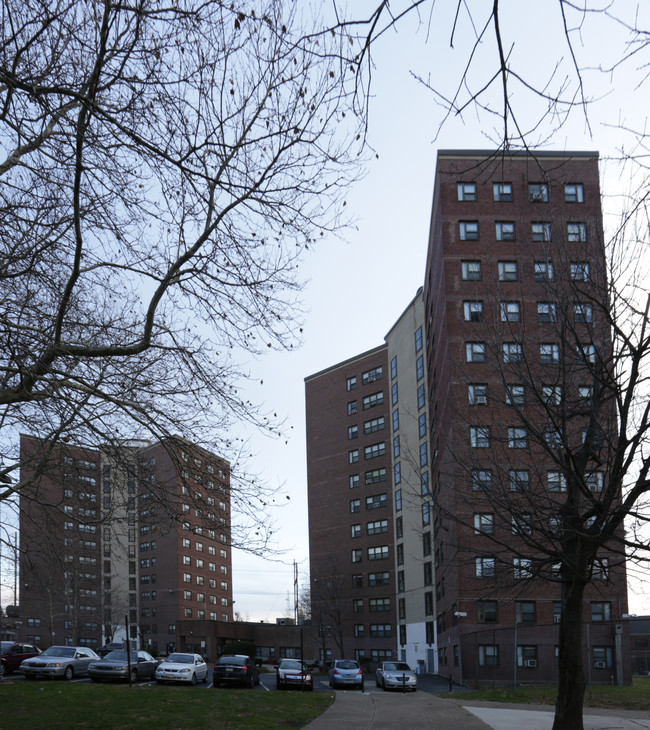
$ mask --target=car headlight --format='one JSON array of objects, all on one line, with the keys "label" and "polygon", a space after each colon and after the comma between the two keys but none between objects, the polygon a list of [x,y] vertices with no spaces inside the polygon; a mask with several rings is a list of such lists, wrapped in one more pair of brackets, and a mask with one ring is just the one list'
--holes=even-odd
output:
[{"label": "car headlight", "polygon": [[181,673],[188,673],[192,670],[189,668],[185,668],[181,670]]}]

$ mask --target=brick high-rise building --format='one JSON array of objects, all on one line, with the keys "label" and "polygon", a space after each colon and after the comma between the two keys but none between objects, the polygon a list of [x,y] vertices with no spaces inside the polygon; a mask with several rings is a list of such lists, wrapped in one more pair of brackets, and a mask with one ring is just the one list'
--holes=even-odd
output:
[{"label": "brick high-rise building", "polygon": [[[560,589],[554,545],[561,540],[558,516],[565,498],[567,473],[581,480],[585,514],[607,480],[608,420],[614,418],[613,408],[602,407],[594,428],[592,401],[598,389],[598,363],[612,356],[606,308],[606,278],[597,152],[494,153],[466,151],[440,151],[438,157],[425,284],[433,491],[437,637],[440,672],[460,678],[510,682],[515,671],[523,681],[549,681],[556,678]],[[592,582],[585,595],[584,618],[590,629],[588,661],[593,681],[608,681],[613,673],[620,681],[629,671],[622,659],[623,626],[620,622],[627,609],[626,568],[621,556],[602,550],[594,564]],[[578,460],[586,459],[581,474]]]},{"label": "brick high-rise building", "polygon": [[156,443],[130,442],[117,449],[93,449],[65,444],[51,445],[33,437],[21,436],[21,480],[30,484],[20,492],[20,607],[22,622],[21,637],[37,644],[66,643],[99,647],[106,641],[124,639],[127,617],[132,639],[156,652],[179,648],[200,652],[214,644],[209,622],[233,622],[230,541],[229,463],[218,456],[178,438]]},{"label": "brick high-rise building", "polygon": [[[606,273],[597,153],[586,152],[492,153],[482,151],[439,151],[424,286],[389,332],[384,345],[306,378],[307,443],[312,599],[322,601],[323,575],[329,575],[329,605],[337,619],[323,615],[320,620],[343,637],[343,653],[375,659],[391,655],[461,680],[550,682],[557,678],[558,625],[561,608],[555,543],[560,539],[558,513],[570,479],[580,479],[588,530],[596,517],[588,512],[592,494],[595,505],[607,479],[607,451],[614,408],[608,404],[595,410],[599,362],[611,356],[606,304]],[[625,661],[627,596],[625,560],[621,555],[602,549],[593,564],[593,579],[585,592],[586,660],[593,681],[628,681],[630,663]],[[377,621],[375,596],[380,594],[391,624],[381,641],[367,629]],[[377,549],[385,560],[386,583],[377,586]],[[582,467],[568,471],[564,458],[583,458]],[[374,534],[375,514],[387,523],[384,533]],[[375,491],[389,498],[374,512]],[[380,418],[382,431],[372,430]]]}]

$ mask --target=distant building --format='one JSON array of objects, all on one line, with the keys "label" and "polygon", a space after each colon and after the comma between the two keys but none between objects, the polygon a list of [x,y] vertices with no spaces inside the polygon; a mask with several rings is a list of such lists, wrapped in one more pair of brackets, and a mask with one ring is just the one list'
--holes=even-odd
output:
[{"label": "distant building", "polygon": [[[130,442],[116,450],[87,448],[60,443],[54,446],[24,434],[21,438],[21,480],[30,482],[20,493],[20,609],[22,622],[20,638],[44,646],[54,643],[87,645],[96,648],[107,642],[125,639],[128,620],[131,639],[155,652],[171,651],[182,645],[186,650],[202,652],[209,640],[210,622],[233,622],[230,529],[230,469],[227,461],[179,438],[154,443]],[[184,621],[201,620],[203,630],[187,636],[180,634]]]}]

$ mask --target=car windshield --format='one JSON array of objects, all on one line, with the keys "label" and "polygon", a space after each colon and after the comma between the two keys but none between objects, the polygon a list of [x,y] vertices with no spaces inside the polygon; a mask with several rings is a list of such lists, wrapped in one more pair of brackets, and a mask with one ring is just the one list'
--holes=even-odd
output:
[{"label": "car windshield", "polygon": [[42,656],[48,656],[70,658],[74,658],[76,651],[75,647],[53,646],[43,652]]},{"label": "car windshield", "polygon": [[12,641],[2,641],[0,645],[0,653],[4,653],[15,643]]},{"label": "car windshield", "polygon": [[299,670],[299,671],[303,670],[304,666],[300,661],[294,660],[283,660],[281,663],[281,668],[284,669]]},{"label": "car windshield", "polygon": [[357,669],[359,665],[356,661],[350,661],[345,660],[345,661],[336,661],[336,667],[340,669]]},{"label": "car windshield", "polygon": [[[115,650],[110,652],[104,657],[104,661],[128,661],[127,652],[123,650]],[[138,658],[137,652],[130,652],[130,662],[137,662]]]},{"label": "car windshield", "polygon": [[181,663],[185,663],[190,664],[194,663],[194,656],[190,654],[186,654],[176,653],[177,654],[172,654],[167,658],[166,662]]},{"label": "car windshield", "polygon": [[407,663],[399,662],[393,663],[388,663],[384,665],[386,671],[400,671],[411,672],[410,668]]},{"label": "car windshield", "polygon": [[247,658],[243,656],[234,656],[230,655],[228,656],[222,656],[217,660],[217,664],[225,664],[243,666]]}]

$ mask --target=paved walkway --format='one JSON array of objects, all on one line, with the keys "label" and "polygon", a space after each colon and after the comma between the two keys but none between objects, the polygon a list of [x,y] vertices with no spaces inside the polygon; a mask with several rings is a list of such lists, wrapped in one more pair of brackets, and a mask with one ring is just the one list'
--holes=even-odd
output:
[{"label": "paved walkway", "polygon": [[[394,730],[401,728],[418,730],[550,730],[553,722],[553,712],[548,706],[520,705],[463,700],[444,699],[425,692],[407,693],[379,692],[337,691],[334,703],[326,712],[307,726],[304,730]],[[650,730],[650,712],[629,712],[617,710],[598,710],[587,708],[584,715],[584,730]]]}]

